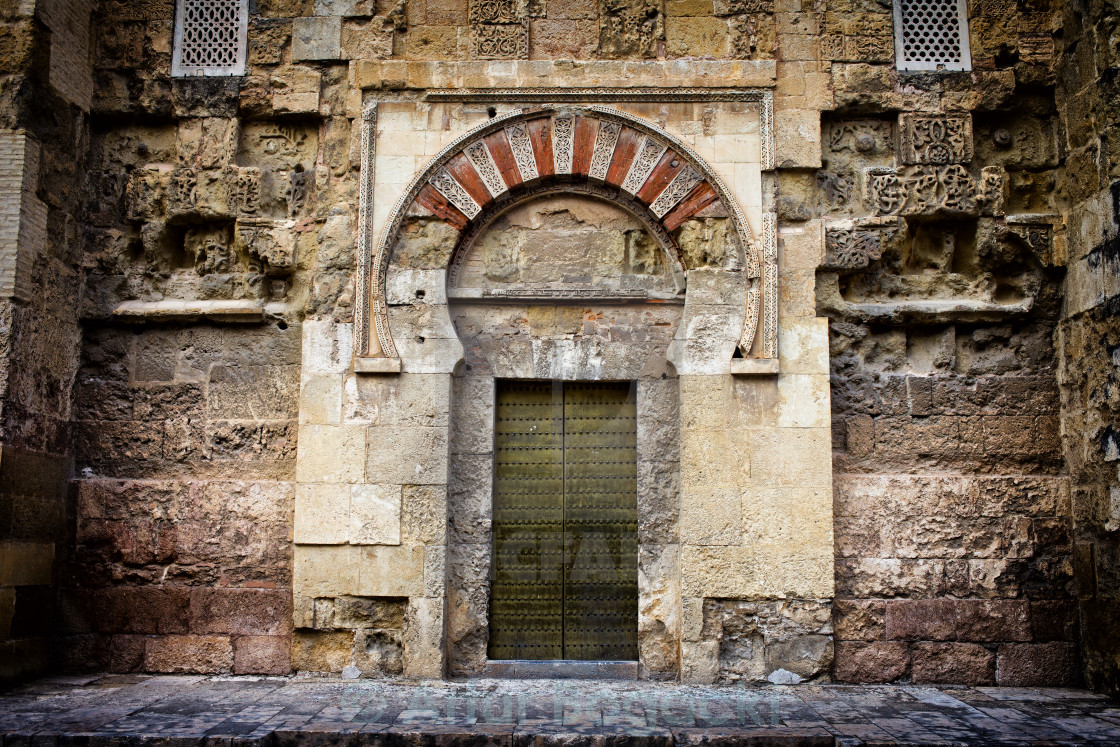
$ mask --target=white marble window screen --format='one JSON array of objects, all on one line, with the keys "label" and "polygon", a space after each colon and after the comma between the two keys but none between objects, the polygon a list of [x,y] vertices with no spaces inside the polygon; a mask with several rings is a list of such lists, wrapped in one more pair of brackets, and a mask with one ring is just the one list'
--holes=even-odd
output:
[{"label": "white marble window screen", "polygon": [[971,71],[971,61],[966,0],[893,0],[894,25],[897,69],[904,71]]},{"label": "white marble window screen", "polygon": [[172,67],[172,75],[176,77],[197,76],[239,76],[245,73],[247,39],[248,0],[177,0]]}]

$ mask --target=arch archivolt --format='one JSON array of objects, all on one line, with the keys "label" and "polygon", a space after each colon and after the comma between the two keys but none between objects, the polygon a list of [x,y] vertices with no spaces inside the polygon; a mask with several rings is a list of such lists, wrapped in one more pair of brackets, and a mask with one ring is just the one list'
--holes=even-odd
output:
[{"label": "arch archivolt", "polygon": [[[718,202],[733,224],[740,251],[734,263],[747,277],[743,323],[738,348],[744,357],[776,358],[776,241],[773,235],[773,213],[764,214],[763,241],[753,234],[742,210],[718,174],[680,139],[647,121],[612,108],[559,106],[514,111],[488,120],[441,150],[412,180],[388,216],[375,245],[371,241],[372,164],[376,108],[368,108],[364,130],[360,251],[355,349],[358,358],[396,360],[398,355],[389,323],[386,288],[395,240],[407,215],[416,210],[439,217],[459,233],[447,270],[453,274],[464,250],[496,218],[515,205],[538,196],[568,192],[588,194],[615,203],[639,219],[667,253],[688,271],[673,233],[682,223]],[[759,346],[754,343],[759,329],[763,331]],[[400,370],[389,365],[376,370]]]}]

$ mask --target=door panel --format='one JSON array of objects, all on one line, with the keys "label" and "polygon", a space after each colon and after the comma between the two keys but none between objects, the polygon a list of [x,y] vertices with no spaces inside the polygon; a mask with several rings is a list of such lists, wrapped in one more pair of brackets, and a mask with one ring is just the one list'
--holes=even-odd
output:
[{"label": "door panel", "polygon": [[554,397],[552,382],[503,382],[496,395],[495,466],[493,496],[494,572],[491,589],[489,658],[498,659],[562,659],[562,611],[564,541],[563,508],[563,396]]},{"label": "door panel", "polygon": [[586,660],[628,660],[637,659],[637,514],[636,491],[636,422],[635,401],[630,383],[567,383],[564,392],[565,527],[568,555],[564,593],[564,658]]},{"label": "door panel", "polygon": [[492,581],[489,656],[493,659],[637,660],[637,605],[636,406],[632,383],[562,383],[517,381],[498,383],[494,488],[494,576]]}]

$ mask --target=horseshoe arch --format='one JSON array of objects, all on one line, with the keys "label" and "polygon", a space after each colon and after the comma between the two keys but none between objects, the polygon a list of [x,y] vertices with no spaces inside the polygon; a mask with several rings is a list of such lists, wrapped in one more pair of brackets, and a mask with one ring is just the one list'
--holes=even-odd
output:
[{"label": "horseshoe arch", "polygon": [[[389,322],[386,287],[394,241],[408,212],[415,204],[454,227],[459,233],[447,269],[452,269],[464,244],[483,226],[512,203],[546,191],[591,191],[641,218],[663,247],[679,252],[671,232],[705,208],[720,202],[733,224],[741,252],[740,263],[748,281],[739,354],[746,358],[776,359],[777,265],[773,213],[764,213],[764,240],[760,242],[751,229],[740,206],[714,169],[678,138],[644,119],[606,106],[549,106],[528,110],[516,110],[490,119],[445,147],[414,177],[389,214],[375,246],[371,242],[372,169],[376,108],[366,109],[363,136],[359,253],[356,293],[359,300],[355,322],[355,370],[388,373],[402,370]],[[760,354],[751,354],[761,329]]]}]

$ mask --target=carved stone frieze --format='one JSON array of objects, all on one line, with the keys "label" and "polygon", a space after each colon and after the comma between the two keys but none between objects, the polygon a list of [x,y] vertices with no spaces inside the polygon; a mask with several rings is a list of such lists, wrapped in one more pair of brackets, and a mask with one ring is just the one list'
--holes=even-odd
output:
[{"label": "carved stone frieze", "polygon": [[1003,206],[1003,171],[998,167],[985,167],[979,180],[975,179],[965,167],[955,164],[943,167],[923,166],[910,166],[899,169],[878,167],[865,170],[865,198],[872,212],[878,215],[929,215],[941,213],[999,215]]},{"label": "carved stone frieze", "polygon": [[259,168],[251,167],[232,168],[228,180],[229,205],[231,212],[239,216],[254,216],[260,213],[261,188],[261,172]]},{"label": "carved stone frieze", "polygon": [[848,177],[844,175],[821,171],[817,175],[817,186],[822,207],[831,210],[844,210],[850,203],[852,191],[852,184]]},{"label": "carved stone frieze", "polygon": [[430,177],[428,182],[453,205],[471,220],[480,213],[481,209],[465,189],[444,169],[440,170]]},{"label": "carved stone frieze", "polygon": [[821,55],[823,59],[841,62],[859,62],[863,63],[888,62],[894,60],[894,41],[892,37],[885,35],[855,34],[845,35],[829,34],[821,37]]},{"label": "carved stone frieze", "polygon": [[297,217],[306,205],[309,191],[309,172],[297,169],[289,171],[288,180],[287,208],[289,218]]},{"label": "carved stone frieze", "polygon": [[765,212],[763,216],[762,254],[763,258],[763,305],[761,315],[763,322],[762,357],[772,359],[778,358],[777,306],[778,308],[778,262],[777,217],[774,212]]},{"label": "carved stone frieze", "polygon": [[520,22],[517,5],[514,0],[471,0],[469,11],[469,21],[471,25],[484,24],[508,24]]},{"label": "carved stone frieze", "polygon": [[1031,214],[1007,215],[1006,222],[1007,230],[1016,240],[1030,251],[1040,263],[1046,266],[1052,266],[1058,264],[1054,249],[1053,230],[1052,222],[1056,216]]},{"label": "carved stone frieze", "polygon": [[604,57],[615,59],[627,57],[656,57],[659,43],[665,41],[665,29],[664,6],[661,0],[599,0],[599,54]]},{"label": "carved stone frieze", "polygon": [[171,209],[179,211],[189,211],[194,209],[198,204],[197,193],[198,178],[196,172],[192,169],[178,169],[173,172],[171,177],[169,201]]},{"label": "carved stone frieze", "polygon": [[235,249],[252,258],[256,258],[267,264],[264,269],[274,271],[289,271],[294,268],[296,257],[296,232],[292,230],[293,223],[289,221],[274,222],[267,220],[248,220],[238,220],[235,230]]},{"label": "carved stone frieze", "polygon": [[901,163],[941,166],[951,164],[969,163],[973,156],[973,139],[971,114],[935,114],[901,113],[899,117]]},{"label": "carved stone frieze", "polygon": [[142,221],[155,219],[163,214],[166,196],[164,183],[166,174],[154,168],[132,170],[126,189],[127,201],[127,217],[134,221]]}]

